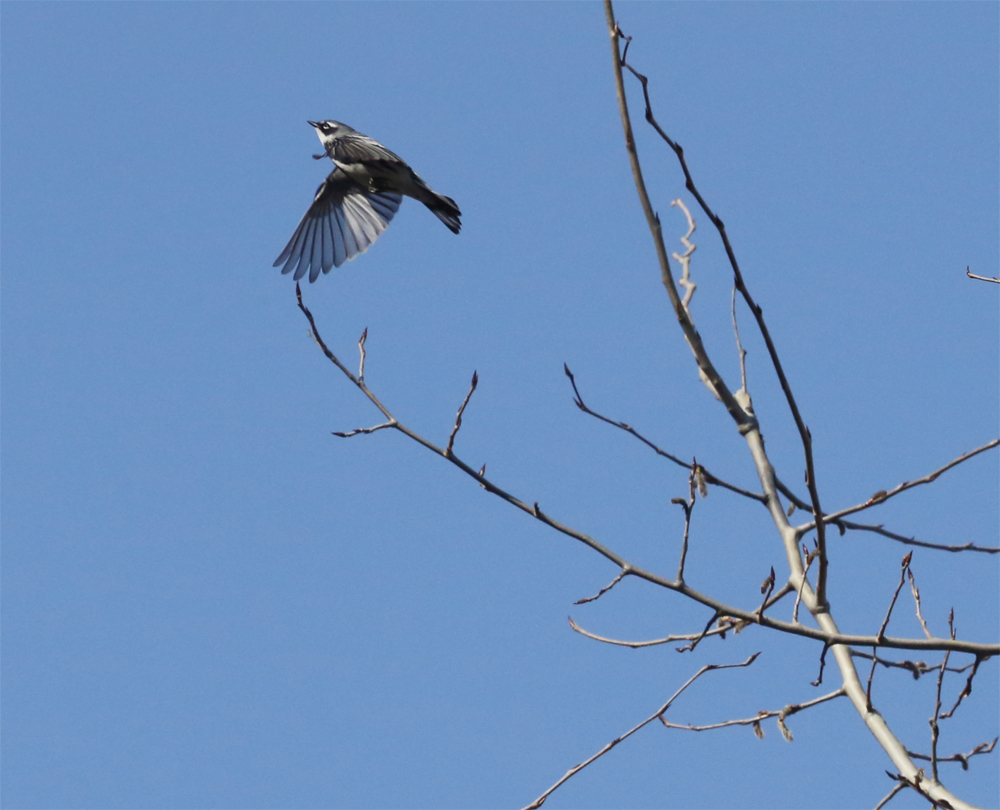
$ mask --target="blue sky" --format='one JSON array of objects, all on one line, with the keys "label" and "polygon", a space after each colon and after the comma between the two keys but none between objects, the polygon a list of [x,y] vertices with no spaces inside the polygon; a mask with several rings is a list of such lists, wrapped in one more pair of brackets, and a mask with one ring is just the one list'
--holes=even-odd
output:
[{"label": "blue sky", "polygon": [[[632,640],[701,629],[705,611],[643,583],[625,582],[593,604],[573,606],[615,576],[613,565],[488,495],[442,460],[389,431],[343,441],[330,434],[382,421],[310,341],[290,280],[271,268],[328,168],[309,158],[320,147],[306,119],[336,118],[382,141],[463,209],[458,238],[410,199],[372,250],[303,290],[327,343],[352,367],[362,329],[368,328],[366,380],[403,423],[443,444],[474,368],[481,376],[455,450],[505,488],[644,566],[671,575],[676,568],[685,473],[575,409],[561,364],[569,363],[589,404],[740,485],[756,486],[745,445],[699,381],[664,296],[623,150],[602,8],[598,4],[3,3],[2,14],[3,688],[3,806],[29,808],[504,807],[525,805],[569,768],[648,715],[704,663],[731,663],[763,650],[753,668],[706,675],[671,712],[675,722],[709,723],[814,698],[819,646],[754,630],[678,655],[671,646],[635,651],[591,642],[568,629],[567,614],[593,632]],[[701,190],[725,220],[746,277],[766,316],[814,438],[823,506],[840,508],[931,470],[997,436],[998,286],[967,280],[963,271],[998,274],[998,6],[994,4],[617,4],[635,65],[649,76],[659,121],[683,144]],[[695,734],[649,726],[554,794],[548,807],[872,807],[889,789],[888,762],[846,702],[795,715],[790,744],[767,722],[762,742],[745,728]],[[786,570],[765,511],[716,489],[696,507],[687,575],[694,586],[753,608],[769,566]],[[993,451],[870,514],[870,520],[931,542],[997,544],[998,457]],[[997,557],[917,550],[913,563],[930,629],[943,636],[950,607],[962,637],[991,642],[998,626]],[[844,631],[873,633],[883,617],[906,548],[872,534],[831,538],[831,602]],[[698,217],[694,317],[723,374],[735,380],[727,264],[704,218]],[[798,487],[803,465],[793,425],[743,310],[751,391],[778,475]],[[875,701],[907,746],[926,751],[934,683],[896,671],[877,674]],[[682,177],[672,156],[643,125],[637,85],[630,83],[639,148],[671,250],[680,249]],[[966,751],[997,733],[996,661],[983,666],[972,698],[943,729],[942,751]],[[941,768],[946,785],[967,800],[991,805],[999,792],[995,755]],[[905,599],[890,628],[899,636],[921,634]],[[923,806],[904,794],[891,807]]]}]

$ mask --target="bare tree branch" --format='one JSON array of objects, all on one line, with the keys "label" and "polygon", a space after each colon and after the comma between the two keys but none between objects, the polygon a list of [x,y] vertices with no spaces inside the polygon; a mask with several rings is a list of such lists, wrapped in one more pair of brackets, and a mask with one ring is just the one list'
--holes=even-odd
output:
[{"label": "bare tree branch", "polygon": [[445,451],[445,455],[450,457],[453,453],[454,442],[462,423],[462,416],[478,383],[478,374],[474,371],[471,381],[470,388],[457,413],[453,428],[449,437]]},{"label": "bare tree branch", "polygon": [[[810,494],[811,510],[814,515],[823,515],[815,479],[811,434],[803,420],[763,316],[762,308],[755,302],[747,287],[723,222],[710,208],[698,190],[684,158],[683,148],[669,137],[655,119],[648,91],[648,79],[626,62],[627,47],[619,56],[618,39],[629,40],[615,23],[611,0],[605,0],[606,17],[613,41],[616,83],[619,105],[635,182],[660,261],[661,275],[676,313],[678,309],[673,282],[662,241],[659,218],[654,215],[643,180],[631,128],[621,73],[622,66],[627,69],[641,82],[645,105],[645,118],[674,152],[684,172],[687,190],[693,195],[720,235],[734,274],[735,284],[755,319],[799,433],[805,456],[807,488]],[[700,368],[710,381],[743,433],[757,424],[748,425],[744,418],[748,413],[734,411],[718,388],[717,381],[707,372],[714,369],[699,339],[697,345],[691,342],[686,324],[677,312],[689,344],[695,353]],[[824,524],[820,522],[816,527],[819,556],[819,572],[815,596],[820,606],[826,608],[826,582],[828,565]],[[689,330],[695,331],[692,322]]]},{"label": "bare tree branch", "polygon": [[737,633],[750,623],[728,617],[719,617],[717,628],[712,628],[706,633],[677,634],[657,639],[642,641],[628,641],[599,636],[580,627],[572,618],[568,617],[569,624],[574,631],[590,639],[613,645],[634,648],[649,647],[686,640],[692,640],[702,637],[718,635],[724,638],[725,634],[731,630]]},{"label": "bare tree branch", "polygon": [[710,671],[724,669],[744,667],[751,665],[760,653],[755,653],[742,663],[720,665],[712,664],[704,666],[700,669],[690,678],[655,712],[646,719],[609,743],[591,757],[570,769],[566,774],[530,804],[526,806],[523,810],[533,810],[542,806],[548,797],[556,790],[576,774],[591,764],[627,738],[664,714],[678,697],[696,680],[702,675]]},{"label": "bare tree branch", "polygon": [[[878,638],[883,638],[886,629],[890,620],[892,611],[895,605],[906,578],[912,557],[912,551],[902,559],[900,578],[894,593],[885,617],[876,636]],[[866,693],[869,710],[872,710],[871,693],[873,679],[877,663],[874,650],[872,656],[872,664],[867,683]]]},{"label": "bare tree branch", "polygon": [[[1000,444],[1000,439],[995,439],[982,446],[962,455],[929,474],[913,481],[904,482],[889,490],[880,490],[863,503],[823,516],[823,522],[828,523],[834,522],[847,515],[856,513],[882,503],[906,490],[935,481],[941,474],[987,450],[995,448]],[[814,522],[803,527],[806,532],[815,527]]]},{"label": "bare tree branch", "polygon": [[976,275],[971,273],[969,267],[967,267],[966,274],[969,278],[983,281],[996,283],[1000,283],[1000,278],[994,277],[987,277]]},{"label": "bare tree branch", "polygon": [[[577,605],[588,603],[596,600],[609,591],[632,571],[629,567],[623,567],[619,573],[608,585],[604,587],[594,596],[583,598],[574,602]],[[570,621],[572,625],[572,619]]]},{"label": "bare tree branch", "polygon": [[[564,363],[564,372],[570,381],[574,392],[574,403],[582,411],[606,423],[622,430],[636,438],[659,455],[688,470],[692,470],[692,465],[678,457],[665,451],[637,431],[630,425],[620,421],[614,420],[595,411],[585,404],[575,382],[575,376]],[[741,495],[763,503],[767,499],[762,495],[733,485],[711,474],[703,465],[699,465],[707,483],[727,489]]]},{"label": "bare tree branch", "polygon": [[875,806],[874,810],[880,810],[887,805],[890,800],[897,794],[909,786],[903,781],[897,781],[891,791]]},{"label": "bare tree branch", "polygon": [[[750,725],[758,728],[761,721],[776,716],[783,736],[788,741],[792,741],[792,736],[784,722],[785,718],[805,709],[846,695],[845,690],[841,688],[826,695],[797,704],[790,704],[779,710],[763,710],[753,717],[749,718],[730,720],[712,724],[698,725],[671,723],[661,716],[660,720],[665,727],[698,732],[733,726],[743,726]],[[758,736],[763,737],[763,732],[758,732]]]},{"label": "bare tree branch", "polygon": [[[974,756],[992,753],[999,739],[995,737],[992,742],[979,744],[968,753],[958,753],[945,757],[938,757],[936,762],[959,762],[964,770],[968,770],[969,764],[969,759]],[[930,756],[914,752],[908,752],[912,758],[927,761],[931,760]]]}]

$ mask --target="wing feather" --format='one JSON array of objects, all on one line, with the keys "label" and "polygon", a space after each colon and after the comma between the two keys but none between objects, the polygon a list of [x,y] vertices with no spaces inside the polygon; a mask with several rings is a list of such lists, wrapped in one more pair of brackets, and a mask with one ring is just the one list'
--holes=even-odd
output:
[{"label": "wing feather", "polygon": [[294,279],[299,280],[308,273],[311,282],[316,280],[321,272],[325,273],[366,251],[386,228],[399,208],[403,196],[394,192],[371,192],[351,179],[341,169],[335,169],[317,190],[312,204],[303,217],[288,243],[274,263],[275,267],[283,264],[282,274],[294,273]]}]

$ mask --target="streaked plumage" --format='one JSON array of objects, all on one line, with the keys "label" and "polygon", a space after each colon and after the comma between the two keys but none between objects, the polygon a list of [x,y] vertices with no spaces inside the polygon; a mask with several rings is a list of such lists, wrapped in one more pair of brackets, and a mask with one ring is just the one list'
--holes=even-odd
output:
[{"label": "streaked plumage", "polygon": [[274,266],[283,265],[282,274],[294,272],[294,279],[299,280],[308,273],[310,281],[366,251],[385,229],[399,208],[404,195],[421,201],[454,233],[459,233],[461,213],[454,201],[433,191],[403,160],[376,141],[339,122],[310,122],[316,130],[326,152],[313,157],[319,160],[328,155],[336,167],[320,186],[310,207]]}]

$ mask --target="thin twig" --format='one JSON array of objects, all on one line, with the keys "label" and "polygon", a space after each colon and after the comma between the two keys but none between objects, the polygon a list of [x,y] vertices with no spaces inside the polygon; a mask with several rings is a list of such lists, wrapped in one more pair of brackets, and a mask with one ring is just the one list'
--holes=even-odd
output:
[{"label": "thin twig", "polygon": [[1000,278],[994,277],[987,277],[974,274],[971,273],[969,268],[967,265],[966,275],[970,278],[990,282],[996,283],[1000,283]]},{"label": "thin twig", "polygon": [[630,641],[608,638],[589,632],[578,625],[572,618],[568,617],[569,624],[574,631],[593,640],[617,646],[622,646],[635,649],[661,645],[678,641],[693,640],[697,638],[718,635],[723,637],[731,630],[737,632],[751,623],[729,617],[720,617],[718,626],[711,629],[706,633],[677,634],[657,639],[641,641]]},{"label": "thin twig", "polygon": [[[912,557],[912,551],[902,558],[900,579],[893,596],[884,619],[876,636],[877,640],[883,638],[891,617],[891,614],[906,579]],[[867,683],[866,695],[868,710],[872,712],[871,692],[874,675],[877,663],[875,656],[875,651],[873,648],[872,657],[872,664]]]},{"label": "thin twig", "polygon": [[906,545],[956,553],[966,551],[971,551],[992,554],[1000,554],[1000,547],[989,547],[976,545],[971,542],[959,545],[940,544],[917,540],[913,537],[908,537],[887,530],[881,525],[861,524],[843,520],[839,520],[836,524],[853,531],[865,531],[875,533]]},{"label": "thin twig", "polygon": [[455,439],[462,423],[462,416],[478,383],[478,374],[474,370],[469,390],[457,413],[453,428],[449,437],[445,451],[445,455],[449,457],[453,455],[452,453]]},{"label": "thin twig", "polygon": [[846,691],[843,687],[823,696],[798,704],[790,704],[779,710],[763,710],[753,717],[749,718],[730,720],[712,724],[699,725],[672,723],[661,717],[661,723],[669,728],[699,732],[733,726],[758,726],[761,721],[773,717],[777,717],[782,734],[787,741],[791,742],[791,733],[784,724],[784,719],[805,709],[846,695]]},{"label": "thin twig", "polygon": [[972,694],[972,683],[978,671],[979,665],[984,659],[977,656],[972,666],[972,670],[968,677],[965,685],[958,696],[954,705],[949,711],[941,715],[941,719],[947,719],[951,717],[965,698]]},{"label": "thin twig", "polygon": [[523,810],[534,810],[542,805],[551,794],[576,774],[591,764],[620,743],[665,713],[679,696],[698,678],[709,671],[750,666],[760,653],[755,653],[742,663],[719,665],[708,665],[704,666],[690,678],[655,712],[643,721],[625,733],[611,741],[595,754],[572,768],[562,777],[530,804],[526,806]]},{"label": "thin twig", "polygon": [[365,345],[368,331],[366,326],[358,342],[358,346],[360,355],[358,379],[363,381],[364,377],[364,370],[366,358],[366,354]]},{"label": "thin twig", "polygon": [[[631,435],[651,449],[658,455],[689,471],[692,469],[692,465],[680,458],[665,451],[637,431],[629,424],[609,418],[593,410],[583,401],[575,381],[575,376],[564,363],[564,372],[570,381],[574,392],[574,403],[581,411],[598,419]],[[727,489],[743,496],[763,503],[767,499],[761,494],[750,491],[731,484],[710,473],[703,465],[699,466],[707,483]]]},{"label": "thin twig", "polygon": [[[889,490],[880,490],[863,503],[859,504],[828,514],[823,517],[823,523],[836,522],[841,518],[883,503],[893,497],[905,491],[921,485],[932,483],[943,473],[983,452],[1000,446],[1000,439],[995,439],[982,446],[963,454],[929,474],[918,479],[904,482]],[[803,529],[810,531],[814,524],[810,524]]]},{"label": "thin twig", "polygon": [[[625,577],[631,572],[630,567],[623,567],[617,576],[606,586],[602,588],[598,593],[593,596],[581,599],[574,602],[577,605],[588,603],[596,600],[609,591]],[[569,620],[572,624],[572,619]]]},{"label": "thin twig", "polygon": [[700,468],[694,458],[689,476],[689,498],[686,502],[683,498],[673,498],[670,503],[679,504],[685,511],[685,520],[682,543],[682,548],[677,573],[676,582],[684,583],[684,568],[688,550],[690,523],[695,502],[695,479]]},{"label": "thin twig", "polygon": [[741,379],[741,391],[747,391],[746,366],[745,361],[747,353],[742,345],[738,325],[736,310],[736,287],[735,283],[732,289],[731,308],[731,313],[735,339],[738,351],[740,365]]},{"label": "thin twig", "polygon": [[[867,652],[856,650],[851,650],[852,656],[872,660],[883,667],[904,669],[910,672],[914,680],[918,680],[922,675],[938,671],[942,665],[938,664],[931,665],[921,661],[894,661],[882,658]],[[962,667],[948,667],[947,671],[954,673],[961,673],[974,666],[970,663]]]},{"label": "thin twig", "polygon": [[[978,745],[968,753],[958,753],[945,757],[938,757],[936,762],[959,762],[964,770],[968,770],[969,765],[968,760],[974,756],[992,753],[999,739],[995,737],[993,741],[989,743],[984,742]],[[913,758],[928,761],[932,760],[930,756],[922,754],[916,752],[908,751],[908,754]]]},{"label": "thin twig", "polygon": [[706,635],[707,635],[712,624],[722,617],[716,611],[706,624],[703,630],[690,644],[676,648],[676,652],[688,652],[693,651]]},{"label": "thin twig", "polygon": [[763,616],[763,612],[770,596],[774,588],[776,575],[773,566],[770,569],[769,575],[762,584],[760,588],[762,594],[764,594],[764,598],[760,606],[757,611],[757,616],[758,622]]},{"label": "thin twig", "polygon": [[690,278],[690,268],[691,258],[697,246],[689,241],[697,227],[688,209],[680,198],[671,202],[672,206],[679,207],[683,212],[687,220],[688,230],[681,240],[686,249],[683,254],[673,253],[673,257],[680,264],[682,271],[677,283],[686,290],[681,303],[690,317],[690,303],[698,286]]},{"label": "thin twig", "polygon": [[367,435],[383,429],[396,427],[395,422],[389,421],[370,428],[360,428],[345,432],[336,431],[332,432],[332,435],[344,438],[349,438],[358,435]]},{"label": "thin twig", "polygon": [[[685,185],[718,231],[734,274],[734,282],[755,319],[799,434],[805,457],[806,479],[813,515],[822,515],[823,511],[820,504],[813,457],[811,434],[801,415],[763,316],[762,308],[755,302],[747,287],[723,222],[708,205],[698,190],[685,160],[683,148],[669,137],[655,119],[648,90],[648,78],[637,71],[625,61],[625,54],[618,55],[618,41],[620,30],[614,20],[610,0],[606,0],[606,12],[609,28],[617,32],[614,37],[616,84],[621,88],[621,68],[627,69],[641,82],[645,105],[645,118],[674,152],[685,176]],[[629,155],[638,192],[655,242],[663,241],[658,219],[653,214],[639,166],[623,91],[619,89],[618,94]],[[824,522],[820,521],[816,527],[819,558],[819,571],[816,589],[817,610],[828,611],[826,592],[828,563]],[[731,407],[725,395],[732,396],[727,389],[720,391],[715,379],[708,378],[741,430],[747,423],[756,424],[752,416],[739,406]],[[685,328],[685,336],[695,353],[701,369],[710,368],[714,372],[709,361],[700,357],[697,349],[703,350],[699,339],[696,349]],[[665,254],[657,243],[664,285],[668,285],[669,270]],[[670,296],[676,312],[675,293]],[[668,293],[674,284],[670,277]]]},{"label": "thin twig", "polygon": [[927,638],[933,637],[922,615],[921,603],[919,590],[916,585],[914,576],[911,569],[907,571],[912,595],[914,599],[916,616]]},{"label": "thin twig", "polygon": [[[929,722],[932,734],[931,739],[931,757],[932,777],[936,782],[938,779],[938,763],[937,748],[939,737],[939,725],[941,706],[941,691],[948,660],[950,656],[950,651],[946,651],[936,682],[936,692],[934,713]],[[949,635],[955,639],[954,616],[953,608],[949,614]]]},{"label": "thin twig", "polygon": [[812,563],[816,556],[814,552],[809,552],[808,548],[803,543],[802,550],[804,555],[805,563],[803,572],[799,586],[796,590],[797,594],[793,609],[793,615],[792,619],[794,623],[798,623],[798,613],[803,591],[808,581],[807,576]]},{"label": "thin twig", "polygon": [[[948,545],[922,541],[887,530],[881,525],[865,524],[839,519],[825,521],[834,523],[842,530],[865,531],[875,533],[906,545],[951,552],[972,551],[993,554],[1000,553],[1000,547],[979,546],[971,542],[959,545]],[[564,363],[564,370],[573,387],[574,393],[574,402],[581,411],[596,418],[633,436],[660,456],[690,471],[691,465],[680,458],[664,450],[627,423],[612,419],[590,408],[582,399],[573,374]],[[764,504],[768,501],[765,496],[733,485],[715,476],[702,466],[700,466],[707,482]],[[774,481],[779,491],[798,508],[812,513],[810,504],[804,501],[778,479]]]},{"label": "thin twig", "polygon": [[819,673],[817,679],[810,684],[813,686],[818,686],[822,683],[826,660],[826,655],[831,645],[825,643],[820,656],[820,664]]},{"label": "thin twig", "polygon": [[891,791],[875,806],[874,810],[880,810],[887,805],[890,800],[898,793],[907,788],[909,786],[903,781],[897,781]]}]

